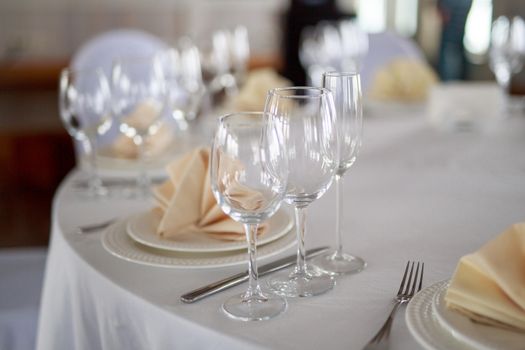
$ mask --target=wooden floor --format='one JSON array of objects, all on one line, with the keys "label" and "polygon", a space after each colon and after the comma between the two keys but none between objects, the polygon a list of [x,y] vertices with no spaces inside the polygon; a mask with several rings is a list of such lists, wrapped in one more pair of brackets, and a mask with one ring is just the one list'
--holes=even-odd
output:
[{"label": "wooden floor", "polygon": [[5,89],[0,92],[0,170],[0,230],[0,247],[42,246],[47,245],[49,239],[52,198],[57,187],[63,178],[74,165],[74,154],[71,141],[61,125],[57,109],[57,93],[55,89],[42,89]]}]

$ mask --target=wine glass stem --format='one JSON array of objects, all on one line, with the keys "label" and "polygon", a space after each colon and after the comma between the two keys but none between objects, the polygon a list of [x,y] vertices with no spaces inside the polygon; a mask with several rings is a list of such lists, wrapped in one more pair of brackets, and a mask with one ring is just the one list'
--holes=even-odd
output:
[{"label": "wine glass stem", "polygon": [[336,256],[339,256],[343,254],[343,249],[341,225],[343,208],[343,177],[339,174],[335,176],[336,188],[336,221],[335,225],[336,233]]},{"label": "wine glass stem", "polygon": [[298,207],[296,205],[295,209],[296,229],[298,245],[297,252],[297,262],[296,267],[294,273],[298,275],[302,275],[306,274],[306,261],[305,240],[304,242],[305,236],[306,212],[306,206]]},{"label": "wine glass stem", "polygon": [[139,167],[139,173],[137,179],[137,184],[140,192],[143,196],[147,196],[149,190],[150,184],[150,180],[147,173],[146,168],[145,159],[146,161],[144,136],[140,135],[136,135],[132,138],[134,142],[137,147],[137,152]]},{"label": "wine glass stem", "polygon": [[98,193],[102,187],[102,183],[98,175],[98,168],[96,150],[96,137],[86,137],[84,140],[84,145],[86,153],[88,154],[89,164],[87,171],[88,175],[88,191],[93,194]]},{"label": "wine glass stem", "polygon": [[250,299],[252,296],[261,294],[261,291],[258,280],[258,271],[256,258],[257,256],[257,249],[256,245],[257,239],[257,232],[258,224],[244,224],[245,231],[248,244],[248,257],[249,255],[248,266],[249,278],[248,289],[244,295],[242,299],[246,300]]}]

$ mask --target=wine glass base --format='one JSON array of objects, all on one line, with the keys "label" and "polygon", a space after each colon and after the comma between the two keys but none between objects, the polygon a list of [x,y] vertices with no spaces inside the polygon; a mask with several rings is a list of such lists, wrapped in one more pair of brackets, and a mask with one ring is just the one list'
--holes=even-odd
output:
[{"label": "wine glass base", "polygon": [[339,254],[335,251],[331,251],[318,256],[312,260],[312,265],[321,271],[328,274],[333,275],[331,276],[337,275],[357,273],[363,270],[366,266],[366,262],[362,258],[345,253]]},{"label": "wine glass base", "polygon": [[329,291],[335,286],[335,279],[330,275],[313,272],[311,268],[308,268],[306,274],[299,274],[294,272],[291,274],[281,274],[269,280],[268,283],[273,292],[279,295],[287,297],[307,297],[319,295]]},{"label": "wine glass base", "polygon": [[271,294],[259,295],[254,295],[247,299],[244,298],[244,294],[240,294],[232,297],[225,301],[222,307],[223,312],[228,316],[233,319],[244,321],[256,321],[267,320],[279,315],[285,311],[287,307],[287,303],[285,299],[280,296]]}]

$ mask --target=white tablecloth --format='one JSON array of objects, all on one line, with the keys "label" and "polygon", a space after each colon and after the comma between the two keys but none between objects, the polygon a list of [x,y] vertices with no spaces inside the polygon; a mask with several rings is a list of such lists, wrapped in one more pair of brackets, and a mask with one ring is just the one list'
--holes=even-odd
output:
[{"label": "white tablecloth", "polygon": [[[239,286],[193,304],[184,304],[178,299],[182,293],[245,269],[245,265],[236,267],[186,270],[144,266],[119,259],[105,251],[100,241],[101,233],[79,236],[73,233],[77,225],[91,223],[115,216],[124,217],[128,214],[149,208],[150,203],[130,200],[80,200],[71,189],[72,178],[79,175],[74,172],[64,181],[54,200],[52,234],[45,278],[37,344],[37,349],[249,349],[254,348],[289,349],[360,349],[382,324],[392,306],[392,301],[407,259],[425,261],[425,285],[450,278],[460,257],[472,251],[515,222],[525,221],[525,117],[511,117],[492,130],[454,133],[436,130],[427,122],[423,108],[378,108],[366,116],[363,148],[356,164],[345,176],[344,207],[345,248],[368,261],[368,267],[359,274],[340,277],[334,290],[317,297],[290,300],[286,313],[272,320],[261,322],[240,322],[228,319],[219,309],[226,297],[243,290],[246,286]],[[308,213],[307,248],[334,242],[335,197],[333,187],[326,195],[311,206]],[[402,310],[396,317],[391,337],[392,349],[421,349],[407,328]]]}]

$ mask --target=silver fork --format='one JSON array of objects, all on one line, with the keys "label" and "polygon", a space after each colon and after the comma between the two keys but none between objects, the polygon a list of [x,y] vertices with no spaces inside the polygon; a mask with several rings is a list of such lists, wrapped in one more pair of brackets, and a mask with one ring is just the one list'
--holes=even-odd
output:
[{"label": "silver fork", "polygon": [[[395,314],[400,306],[409,302],[416,292],[421,290],[422,286],[424,267],[424,263],[417,262],[412,262],[408,261],[404,272],[400,286],[395,298],[395,304],[387,319],[384,324],[364,348],[364,350],[381,349],[387,349],[391,327],[392,326]],[[415,274],[414,272],[414,268],[416,265]]]}]

